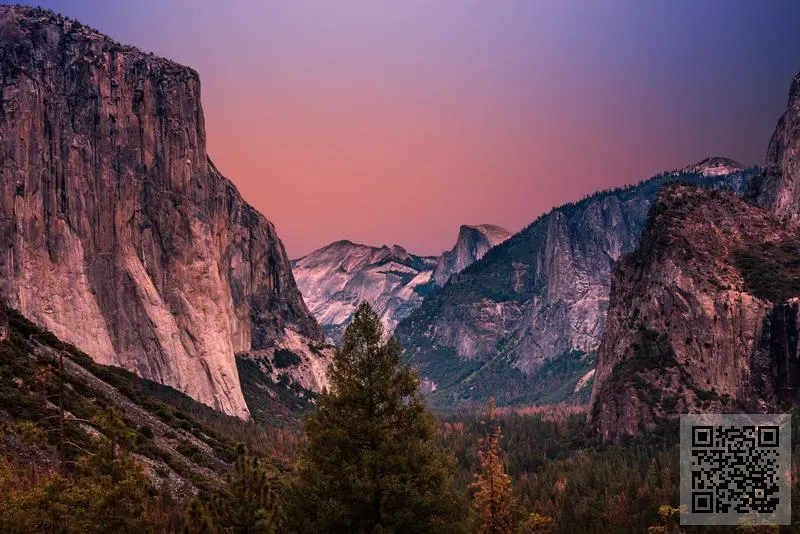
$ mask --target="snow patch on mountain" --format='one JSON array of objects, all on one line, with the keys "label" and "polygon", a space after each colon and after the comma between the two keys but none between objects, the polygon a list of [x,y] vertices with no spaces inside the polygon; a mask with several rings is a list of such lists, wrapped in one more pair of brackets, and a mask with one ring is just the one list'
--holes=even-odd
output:
[{"label": "snow patch on mountain", "polygon": [[391,334],[398,322],[420,305],[425,295],[436,285],[443,285],[454,274],[481,258],[490,248],[506,239],[509,233],[500,226],[488,224],[461,226],[455,247],[438,257],[412,255],[400,245],[375,247],[342,240],[334,242],[292,262],[293,275],[309,309],[320,323],[330,339],[337,343],[361,301],[368,300],[380,317],[387,334]]}]

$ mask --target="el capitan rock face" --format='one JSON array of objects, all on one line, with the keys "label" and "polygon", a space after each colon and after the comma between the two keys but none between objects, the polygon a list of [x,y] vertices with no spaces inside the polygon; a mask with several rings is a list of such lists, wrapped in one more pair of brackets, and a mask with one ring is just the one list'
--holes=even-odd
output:
[{"label": "el capitan rock face", "polygon": [[194,70],[117,43],[82,25],[40,10],[16,7],[0,7],[0,161],[0,290],[13,308],[104,364],[118,365],[182,391],[200,401],[232,415],[247,417],[249,412],[242,395],[234,354],[269,350],[284,343],[301,345],[297,338],[322,341],[322,331],[308,311],[296,287],[285,252],[272,224],[244,201],[234,186],[217,171],[207,156],[199,77]]},{"label": "el capitan rock face", "polygon": [[591,415],[603,439],[614,440],[654,427],[687,412],[725,412],[762,413],[779,411],[800,400],[800,354],[797,346],[800,285],[800,229],[783,224],[777,216],[748,204],[732,193],[672,184],[661,189],[638,249],[618,262],[615,269],[605,333],[598,351]]}]

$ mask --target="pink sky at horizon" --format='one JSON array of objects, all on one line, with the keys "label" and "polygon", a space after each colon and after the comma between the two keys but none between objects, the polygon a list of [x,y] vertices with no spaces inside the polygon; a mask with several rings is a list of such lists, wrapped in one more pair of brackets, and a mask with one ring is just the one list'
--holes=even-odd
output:
[{"label": "pink sky at horizon", "polygon": [[41,3],[122,41],[191,66],[200,72],[209,154],[219,169],[235,183],[245,198],[273,222],[292,259],[339,239],[377,245],[399,244],[414,254],[435,255],[453,246],[460,224],[493,223],[515,232],[552,207],[601,189],[623,185],[712,156],[727,156],[749,165],[762,162],[771,132],[786,103],[790,79],[800,68],[800,3],[778,2],[763,4],[739,0],[638,2],[634,0],[616,3],[511,1],[500,4],[468,1],[381,3],[358,1],[312,4],[265,1],[163,3],[153,0],[122,4],[91,0],[73,2],[54,0]]}]

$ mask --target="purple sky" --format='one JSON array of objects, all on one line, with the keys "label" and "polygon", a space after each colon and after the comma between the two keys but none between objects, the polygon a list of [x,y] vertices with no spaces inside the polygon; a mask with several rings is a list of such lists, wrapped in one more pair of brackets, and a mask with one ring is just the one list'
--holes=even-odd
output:
[{"label": "purple sky", "polygon": [[800,2],[792,0],[616,1],[446,1],[236,2],[139,0],[125,3],[100,0],[44,1],[38,3],[93,26],[116,39],[194,67],[201,74],[209,153],[221,171],[236,183],[247,200],[273,221],[292,258],[341,238],[377,245],[399,243],[414,253],[437,254],[453,244],[460,224],[497,223],[514,232],[554,205],[577,199],[595,190],[628,183],[714,155],[728,156],[747,164],[761,163],[773,126],[785,106],[791,78],[800,68]]}]

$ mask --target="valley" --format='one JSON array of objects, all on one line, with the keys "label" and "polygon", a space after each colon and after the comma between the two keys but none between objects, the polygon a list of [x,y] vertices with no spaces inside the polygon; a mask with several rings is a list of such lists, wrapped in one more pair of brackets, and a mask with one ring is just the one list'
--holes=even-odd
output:
[{"label": "valley", "polygon": [[[232,90],[223,107],[204,112],[199,71],[109,37],[76,19],[42,8],[3,4],[0,20],[0,531],[15,533],[316,533],[657,533],[732,532],[724,527],[682,525],[679,421],[682,414],[792,414],[791,455],[782,474],[791,480],[792,522],[767,531],[796,532],[800,526],[800,74],[795,75],[763,158],[753,165],[716,155],[633,182],[626,161],[611,178],[601,160],[620,124],[606,125],[608,138],[573,146],[554,174],[525,176],[539,185],[535,194],[517,177],[504,177],[513,146],[491,138],[481,147],[464,140],[513,127],[495,119],[461,127],[461,116],[445,105],[478,87],[460,83],[426,113],[402,115],[427,144],[418,154],[426,173],[397,180],[377,175],[354,196],[341,176],[362,171],[325,157],[358,157],[367,169],[386,147],[403,154],[400,132],[385,124],[375,137],[346,105],[317,108],[319,124],[341,112],[340,128],[316,130],[297,116],[248,109],[254,131],[271,130],[236,149],[250,165],[280,154],[298,170],[264,177],[253,169],[228,179],[210,157],[211,147],[227,146],[230,125],[219,117],[256,93],[267,107],[278,93]],[[357,244],[345,235],[314,251],[341,227],[366,236],[405,235],[410,246]],[[288,52],[246,47],[251,70],[285,78],[265,66]],[[592,132],[592,117],[581,115],[547,131],[544,147],[578,126]],[[450,138],[434,134],[440,121],[467,148],[449,168]],[[657,159],[698,142],[688,126]],[[340,221],[312,201],[319,192],[342,204]],[[642,140],[628,138],[630,161],[654,156]],[[281,139],[298,133],[322,145],[289,149]],[[594,158],[599,169],[574,182],[572,167]],[[369,107],[396,89],[387,83],[359,104]],[[327,89],[343,98],[362,87],[350,83]],[[672,110],[699,130],[713,122]],[[486,113],[501,113],[502,99],[487,98]],[[761,487],[742,493],[749,503],[765,498]],[[312,229],[303,249],[288,240]],[[214,98],[224,85],[210,71]],[[724,108],[747,117],[767,111]],[[292,212],[283,209],[287,191],[294,196]],[[654,95],[647,117],[661,111]],[[444,225],[456,231],[441,245]]]}]

